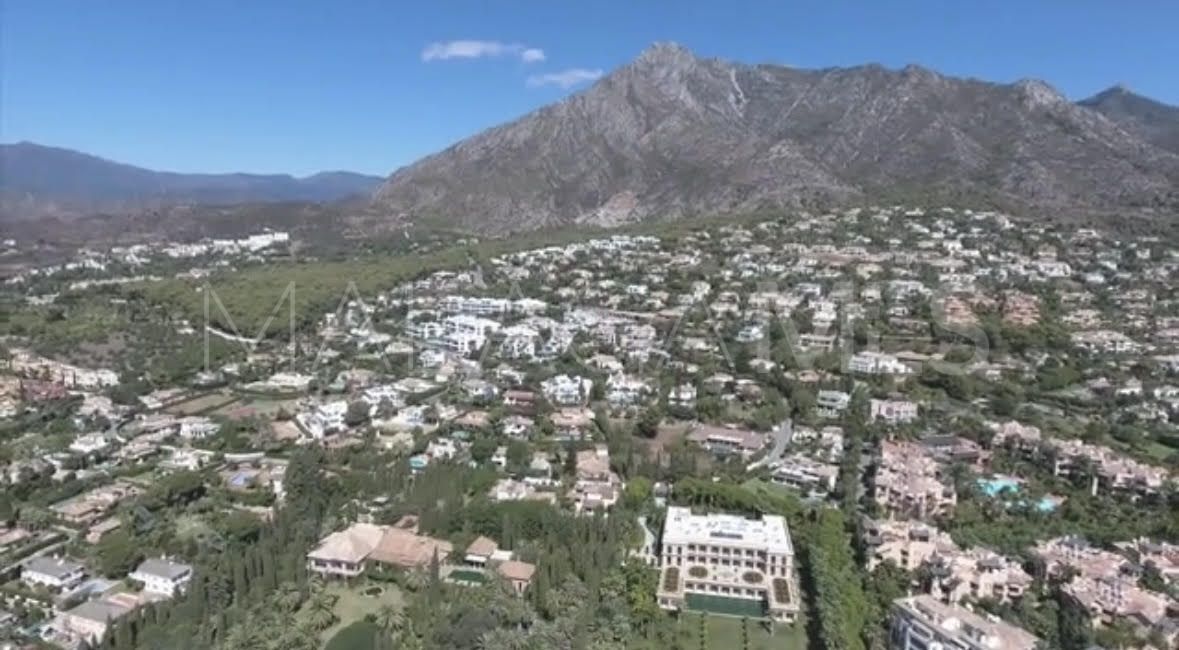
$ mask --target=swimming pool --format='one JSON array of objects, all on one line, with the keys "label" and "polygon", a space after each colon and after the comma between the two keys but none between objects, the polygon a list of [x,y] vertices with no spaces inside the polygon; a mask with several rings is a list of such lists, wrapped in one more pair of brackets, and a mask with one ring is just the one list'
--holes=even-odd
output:
[{"label": "swimming pool", "polygon": [[981,490],[989,497],[994,497],[1004,492],[1009,491],[1014,493],[1018,493],[1020,488],[1019,482],[1012,477],[998,476],[987,478],[981,478],[976,481]]},{"label": "swimming pool", "polygon": [[[1013,496],[1018,494],[1021,490],[1021,485],[1018,479],[1007,476],[993,476],[985,478],[979,478],[976,483],[985,495],[992,498],[999,497],[1005,493]],[[1050,513],[1056,511],[1059,506],[1057,498],[1047,495],[1039,499],[1034,506],[1037,511],[1043,513]],[[1025,507],[1029,505],[1025,499],[1014,502],[1020,506]]]}]

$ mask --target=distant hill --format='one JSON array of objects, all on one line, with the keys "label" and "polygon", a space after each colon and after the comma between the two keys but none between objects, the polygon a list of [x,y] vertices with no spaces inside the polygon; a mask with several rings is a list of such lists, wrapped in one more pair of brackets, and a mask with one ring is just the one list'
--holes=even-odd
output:
[{"label": "distant hill", "polygon": [[1179,107],[1171,106],[1134,93],[1122,86],[1114,86],[1090,98],[1077,102],[1082,106],[1095,110],[1128,131],[1148,142],[1179,155]]},{"label": "distant hill", "polygon": [[1133,124],[1150,121],[1135,108],[1125,120],[1114,111],[1072,103],[1044,82],[1029,80],[1006,84],[951,77],[913,65],[897,71],[876,65],[810,70],[700,58],[677,44],[658,44],[580,93],[474,136],[394,172],[374,195],[374,205],[392,220],[438,222],[483,232],[505,232],[576,223],[606,225],[700,214],[722,214],[781,207],[818,206],[877,199],[933,201],[1034,208],[1053,216],[1139,212],[1174,214],[1179,205],[1179,158],[1166,137]]},{"label": "distant hill", "polygon": [[129,212],[181,204],[223,205],[241,203],[304,201],[323,202],[370,194],[382,178],[341,171],[325,172],[301,178],[286,175],[228,174],[189,174],[155,171],[115,162],[72,150],[21,142],[14,144],[0,144],[0,216],[10,220],[29,217],[85,215],[100,212]]}]

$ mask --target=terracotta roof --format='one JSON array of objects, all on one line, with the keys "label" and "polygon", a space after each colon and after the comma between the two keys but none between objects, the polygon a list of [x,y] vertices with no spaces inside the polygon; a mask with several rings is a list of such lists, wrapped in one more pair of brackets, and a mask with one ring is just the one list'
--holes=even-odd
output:
[{"label": "terracotta roof", "polygon": [[448,542],[419,535],[401,529],[387,529],[369,556],[370,560],[405,567],[417,567],[429,564],[436,553],[441,562],[451,553],[453,546]]},{"label": "terracotta roof", "polygon": [[382,539],[385,528],[369,524],[355,524],[347,529],[331,534],[324,539],[317,548],[308,554],[309,558],[327,561],[337,561],[355,564],[363,561],[374,549]]},{"label": "terracotta roof", "polygon": [[480,536],[469,545],[466,551],[467,555],[472,555],[484,557],[489,557],[498,550],[498,544],[494,541],[484,536]]},{"label": "terracotta roof", "polygon": [[516,581],[530,582],[536,570],[535,565],[523,562],[513,560],[509,560],[498,565],[497,570],[500,575],[509,580]]}]

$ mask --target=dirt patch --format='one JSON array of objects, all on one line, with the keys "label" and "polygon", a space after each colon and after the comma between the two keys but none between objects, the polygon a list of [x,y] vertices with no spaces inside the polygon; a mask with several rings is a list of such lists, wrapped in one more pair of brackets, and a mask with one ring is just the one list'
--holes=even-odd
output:
[{"label": "dirt patch", "polygon": [[183,416],[192,415],[223,408],[237,400],[236,396],[230,393],[222,392],[217,392],[167,406],[165,411],[174,415]]},{"label": "dirt patch", "polygon": [[647,445],[650,451],[655,452],[660,452],[680,441],[688,430],[690,425],[686,423],[678,422],[672,423],[664,423],[659,425],[655,439],[642,439]]}]

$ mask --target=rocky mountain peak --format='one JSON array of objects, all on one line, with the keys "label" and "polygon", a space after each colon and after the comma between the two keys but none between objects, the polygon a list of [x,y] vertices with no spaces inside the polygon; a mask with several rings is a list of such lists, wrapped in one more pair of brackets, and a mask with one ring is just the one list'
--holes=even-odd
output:
[{"label": "rocky mountain peak", "polygon": [[654,43],[640,54],[635,62],[641,64],[668,65],[690,65],[696,61],[695,55],[685,47],[677,43],[668,41]]},{"label": "rocky mountain peak", "polygon": [[675,43],[657,43],[585,92],[478,135],[393,174],[375,195],[375,205],[389,215],[443,217],[462,227],[497,233],[573,223],[615,225],[630,221],[781,208],[825,206],[876,197],[902,198],[908,193],[954,201],[967,197],[992,204],[1048,207],[1055,214],[1134,207],[1179,207],[1179,156],[1161,150],[1087,108],[1074,105],[1048,84],[1034,79],[1007,85],[946,76],[916,65],[893,71],[877,65],[813,70],[702,59]]},{"label": "rocky mountain peak", "polygon": [[1069,104],[1068,100],[1051,85],[1039,79],[1021,79],[1013,85],[1027,105],[1034,107],[1044,107]]}]

